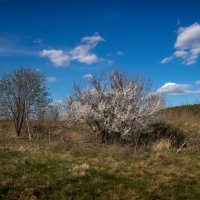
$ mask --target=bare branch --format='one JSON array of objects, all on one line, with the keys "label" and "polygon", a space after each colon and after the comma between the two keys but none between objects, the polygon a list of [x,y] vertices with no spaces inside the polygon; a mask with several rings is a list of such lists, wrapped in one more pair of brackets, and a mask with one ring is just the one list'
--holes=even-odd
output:
[{"label": "bare branch", "polygon": [[42,104],[44,109],[46,104],[47,105],[49,101],[48,96],[48,92],[45,86],[45,82],[46,78],[40,73],[31,69],[21,67],[16,70],[10,73],[5,73],[1,75],[0,80],[0,109],[1,115],[6,118],[12,119],[14,121],[17,135],[19,136],[21,131],[22,126],[25,118],[32,118],[36,117],[36,116],[39,111]]}]

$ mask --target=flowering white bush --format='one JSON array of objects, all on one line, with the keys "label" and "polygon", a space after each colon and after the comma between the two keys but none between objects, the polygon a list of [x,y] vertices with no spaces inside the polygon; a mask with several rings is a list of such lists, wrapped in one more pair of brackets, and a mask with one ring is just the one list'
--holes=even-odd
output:
[{"label": "flowering white bush", "polygon": [[163,105],[163,98],[159,94],[151,93],[149,81],[142,80],[141,78],[137,77],[130,79],[122,73],[114,72],[107,77],[103,79],[93,76],[90,80],[90,85],[93,87],[82,88],[79,86],[74,86],[74,95],[68,98],[68,106],[71,119],[78,121],[85,121],[91,127],[93,131],[101,136],[103,142],[104,142],[111,138],[116,138],[125,141],[135,142],[137,144],[141,134],[146,134],[152,132],[152,125],[157,123],[159,120],[157,113]]}]

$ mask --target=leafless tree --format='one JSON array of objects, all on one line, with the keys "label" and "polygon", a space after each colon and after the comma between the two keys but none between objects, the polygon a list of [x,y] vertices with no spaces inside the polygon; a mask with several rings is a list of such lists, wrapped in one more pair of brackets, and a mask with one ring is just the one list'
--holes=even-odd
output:
[{"label": "leafless tree", "polygon": [[94,132],[100,135],[103,143],[110,138],[117,138],[123,141],[129,141],[137,146],[141,134],[146,134],[151,133],[153,125],[157,123],[159,120],[157,113],[163,106],[163,97],[158,94],[151,92],[151,86],[150,81],[140,78],[140,76],[136,76],[131,79],[123,73],[116,71],[103,78],[98,77],[93,75],[89,82],[89,86],[83,87],[75,85],[73,91],[73,95],[67,99],[69,118],[80,121],[81,120],[87,122]]},{"label": "leafless tree", "polygon": [[48,106],[46,110],[45,117],[45,119],[55,121],[61,120],[63,119],[63,115],[64,113],[62,112],[66,112],[66,110],[64,106],[65,106],[63,102],[51,102]]},{"label": "leafless tree", "polygon": [[[0,78],[0,109],[2,114],[5,118],[13,120],[15,127],[15,129],[17,136],[20,136],[23,124],[26,122],[27,128],[29,129],[28,123],[29,119],[33,119],[36,117],[36,113],[38,113],[41,106],[45,107],[49,101],[47,88],[45,86],[46,79],[44,75],[37,71],[27,68],[21,67],[9,73],[3,73]],[[31,139],[30,131],[28,130],[29,134],[29,139]]]}]

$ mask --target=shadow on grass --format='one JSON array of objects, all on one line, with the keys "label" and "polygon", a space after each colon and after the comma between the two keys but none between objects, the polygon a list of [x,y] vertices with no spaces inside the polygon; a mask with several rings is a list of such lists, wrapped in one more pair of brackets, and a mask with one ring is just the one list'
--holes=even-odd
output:
[{"label": "shadow on grass", "polygon": [[176,148],[180,148],[183,143],[185,142],[186,138],[184,134],[182,132],[179,127],[169,124],[164,123],[160,123],[153,126],[154,130],[151,134],[147,134],[141,135],[140,141],[140,145],[148,145],[156,142],[162,140],[169,140],[171,144],[172,147]]}]

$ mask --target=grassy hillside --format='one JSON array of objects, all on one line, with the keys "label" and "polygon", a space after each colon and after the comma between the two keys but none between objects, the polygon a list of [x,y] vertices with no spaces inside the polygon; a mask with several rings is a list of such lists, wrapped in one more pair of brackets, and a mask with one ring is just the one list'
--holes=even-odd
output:
[{"label": "grassy hillside", "polygon": [[194,104],[192,105],[187,105],[172,107],[168,108],[163,111],[164,115],[164,118],[173,122],[179,122],[192,123],[196,123],[200,122],[200,104]]},{"label": "grassy hillside", "polygon": [[[200,149],[197,137],[200,136],[200,129],[198,123],[197,117],[194,110],[200,106],[198,105],[195,109],[191,107],[175,108],[165,110],[163,115],[166,123],[187,136],[189,140],[181,150],[177,153],[177,149],[171,146],[168,140],[161,140],[144,149],[140,149],[136,155],[132,148],[116,144],[111,145],[107,144],[101,144],[97,138],[93,137],[87,127],[80,125],[68,129],[60,135],[49,141],[44,139],[40,140],[36,139],[30,142],[25,138],[16,138],[10,125],[6,123],[1,123],[0,128],[0,199],[106,199],[191,199],[200,199]],[[193,122],[180,117],[184,116],[185,108],[197,120]],[[175,121],[172,118],[175,114],[180,118]],[[183,114],[180,115],[180,109]]]},{"label": "grassy hillside", "polygon": [[184,135],[188,138],[187,147],[187,149],[200,153],[200,104],[195,104],[193,105],[186,105],[169,108],[166,109],[162,111],[162,116],[165,123],[170,124],[170,126],[177,128],[180,133]]}]

